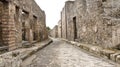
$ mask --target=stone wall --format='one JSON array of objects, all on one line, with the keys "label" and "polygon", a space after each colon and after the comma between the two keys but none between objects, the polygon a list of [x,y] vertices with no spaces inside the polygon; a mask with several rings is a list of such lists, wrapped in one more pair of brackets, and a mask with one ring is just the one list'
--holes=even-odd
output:
[{"label": "stone wall", "polygon": [[67,38],[67,26],[66,19],[66,15],[65,11],[66,13],[66,8],[64,7],[61,13],[61,17],[62,27],[62,36],[63,38]]},{"label": "stone wall", "polygon": [[[70,30],[74,27],[71,25],[74,25],[68,22],[71,22],[70,17],[71,19],[72,11],[74,10],[71,10],[73,6],[74,2],[75,1],[67,1],[61,13],[61,17],[62,29],[62,37],[64,38],[68,38],[69,40],[71,36],[69,35],[73,34],[73,31]],[[71,32],[71,33],[70,34],[70,32]]]},{"label": "stone wall", "polygon": [[22,0],[0,0],[0,28],[1,33],[0,34],[1,34],[0,39],[0,46],[8,46],[9,50],[12,50],[17,48],[22,47],[22,42],[27,42],[32,43],[36,41],[41,41],[47,39],[48,36],[47,35],[46,27],[45,22],[45,14],[43,10],[41,10],[41,8],[36,4],[34,0],[28,0],[30,1]]},{"label": "stone wall", "polygon": [[[103,11],[102,6],[102,2],[99,0],[76,0],[75,3],[75,7],[77,7],[76,10],[76,14],[77,12],[76,17],[76,22],[78,23],[76,23],[78,31],[77,32],[77,41],[89,44],[93,44],[103,46],[105,47],[106,44],[104,42],[106,41],[103,39],[106,39],[103,37],[107,36],[107,39],[105,40],[107,40],[110,38],[106,35],[108,34],[106,33],[107,31],[104,31],[103,28],[105,28],[103,22],[101,15]],[[81,5],[83,6],[80,6]]]},{"label": "stone wall", "polygon": [[56,25],[50,32],[50,36],[56,38],[58,37],[58,26]]},{"label": "stone wall", "polygon": [[97,45],[101,46],[105,48],[110,48],[118,46],[120,44],[119,40],[120,40],[119,36],[120,31],[119,30],[119,26],[120,18],[119,20],[120,14],[119,16],[120,10],[120,4],[119,6],[120,1],[118,0],[75,0],[74,2],[72,1],[68,1],[66,2],[63,10],[62,11],[61,19],[62,25],[62,30],[63,38],[65,38],[69,40],[73,40],[84,43],[89,44]]},{"label": "stone wall", "polygon": [[73,21],[73,17],[75,17],[73,13],[73,11],[74,1],[67,1],[65,5],[66,11],[66,16],[65,20],[66,18],[67,28],[67,39],[72,40],[74,40],[75,36],[74,38],[75,29]]},{"label": "stone wall", "polygon": [[62,29],[61,20],[59,20],[58,25],[58,37],[61,38],[62,36],[62,31],[61,33]]}]

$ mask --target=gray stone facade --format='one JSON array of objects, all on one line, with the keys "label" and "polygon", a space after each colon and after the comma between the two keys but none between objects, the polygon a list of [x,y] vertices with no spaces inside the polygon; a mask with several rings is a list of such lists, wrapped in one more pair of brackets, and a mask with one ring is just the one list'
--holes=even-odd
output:
[{"label": "gray stone facade", "polygon": [[105,48],[112,48],[118,46],[119,46],[120,42],[120,11],[120,0],[77,0],[73,1],[68,1],[66,2],[64,7],[61,13],[62,32],[62,37],[67,39],[70,40],[74,40],[83,43],[97,45],[101,46]]},{"label": "gray stone facade", "polygon": [[62,36],[62,31],[61,33],[62,30],[61,19],[58,23],[58,37],[61,38]]},{"label": "gray stone facade", "polygon": [[[66,18],[65,20],[66,16],[66,12],[65,9],[66,11],[65,7],[64,7],[61,13],[61,17],[62,27],[62,36],[63,38],[67,38],[67,29]],[[64,30],[63,31],[63,29],[64,29]]]},{"label": "gray stone facade", "polygon": [[0,47],[5,46],[7,46],[9,50],[12,50],[18,48],[22,46],[22,42],[26,41],[30,43],[36,42],[37,41],[41,41],[47,39],[47,35],[45,21],[45,12],[42,10],[40,8],[35,2],[34,0],[28,0],[30,1],[26,0],[0,0]]}]

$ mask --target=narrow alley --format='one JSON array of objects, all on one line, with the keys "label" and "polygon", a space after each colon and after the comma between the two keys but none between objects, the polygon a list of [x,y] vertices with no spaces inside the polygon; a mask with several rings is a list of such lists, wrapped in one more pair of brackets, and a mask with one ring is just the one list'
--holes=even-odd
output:
[{"label": "narrow alley", "polygon": [[[23,63],[26,65],[22,67],[120,67],[119,65],[111,61],[107,60],[104,59],[99,57],[100,58],[93,56],[87,52],[83,50],[68,43],[59,39],[53,39],[53,43],[52,43],[46,47],[39,51],[35,54],[34,53],[34,57],[30,57],[33,58],[32,62],[28,61],[30,60],[26,61],[27,63]],[[27,65],[28,62],[29,65]]]},{"label": "narrow alley", "polygon": [[0,0],[0,67],[120,67],[120,0],[51,0]]}]

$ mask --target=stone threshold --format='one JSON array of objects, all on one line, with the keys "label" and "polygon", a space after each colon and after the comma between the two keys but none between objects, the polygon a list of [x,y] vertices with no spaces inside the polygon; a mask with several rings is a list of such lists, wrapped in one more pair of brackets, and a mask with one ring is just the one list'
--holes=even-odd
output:
[{"label": "stone threshold", "polygon": [[27,48],[23,48],[8,52],[0,55],[0,67],[9,67],[7,66],[12,67],[21,67],[21,65],[23,62],[25,60],[29,57],[31,56],[39,50],[50,44],[52,42],[52,38],[51,40],[50,38],[46,40],[41,42],[35,43],[33,47]]},{"label": "stone threshold", "polygon": [[61,39],[67,42],[80,48],[92,53],[98,56],[100,56],[104,58],[106,58],[115,62],[119,63],[120,65],[120,50],[115,49],[111,49],[103,48],[99,46],[89,45],[91,44],[85,44],[73,41],[70,41],[66,39]]}]

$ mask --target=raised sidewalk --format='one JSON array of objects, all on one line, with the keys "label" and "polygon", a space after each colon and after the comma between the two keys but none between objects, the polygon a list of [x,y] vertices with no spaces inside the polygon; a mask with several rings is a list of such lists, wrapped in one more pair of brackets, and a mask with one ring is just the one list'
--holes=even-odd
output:
[{"label": "raised sidewalk", "polygon": [[94,46],[89,44],[85,44],[73,41],[70,41],[66,39],[61,39],[69,43],[71,43],[71,44],[76,46],[87,51],[95,54],[96,55],[109,59],[120,64],[120,50],[114,49],[106,49],[99,46]]},{"label": "raised sidewalk", "polygon": [[44,40],[46,41],[39,42],[34,44],[35,46],[28,48],[23,48],[8,52],[0,55],[0,67],[21,67],[22,62],[27,58],[38,51],[39,50],[50,44],[52,41],[52,39],[48,38],[50,39]]}]

